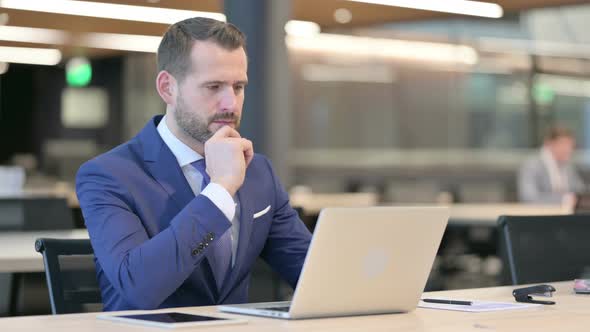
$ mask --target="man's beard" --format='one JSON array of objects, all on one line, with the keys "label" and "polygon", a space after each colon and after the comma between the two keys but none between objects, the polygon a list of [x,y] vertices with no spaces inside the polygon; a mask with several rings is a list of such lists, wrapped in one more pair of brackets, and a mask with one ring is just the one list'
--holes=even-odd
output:
[{"label": "man's beard", "polygon": [[215,121],[232,121],[235,125],[236,131],[239,127],[240,123],[240,118],[235,113],[231,112],[217,113],[207,119],[205,119],[198,114],[191,112],[188,108],[181,95],[178,95],[175,112],[173,112],[176,122],[181,129],[188,135],[197,141],[203,144],[215,134],[207,127]]}]

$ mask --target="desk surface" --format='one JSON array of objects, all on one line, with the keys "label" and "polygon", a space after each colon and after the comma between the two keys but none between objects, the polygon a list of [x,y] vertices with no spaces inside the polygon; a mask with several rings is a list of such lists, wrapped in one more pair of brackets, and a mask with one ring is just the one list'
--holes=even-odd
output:
[{"label": "desk surface", "polygon": [[[447,205],[450,209],[450,218],[449,222],[451,225],[490,226],[495,226],[497,222],[498,217],[502,215],[514,215],[518,216],[535,215],[557,215],[572,214],[572,208],[556,205],[526,204],[518,203],[483,203],[481,204],[457,204]],[[300,197],[295,201],[291,200],[294,206],[301,206],[307,214],[317,216],[322,208],[327,207],[353,207],[376,206],[377,202],[375,198],[370,195],[363,196],[363,194],[314,194],[313,199],[309,199],[305,200]]]},{"label": "desk surface", "polygon": [[454,204],[449,206],[450,210],[450,218],[449,223],[455,225],[463,224],[476,226],[480,225],[485,226],[496,226],[498,217],[502,215],[527,216],[534,215],[557,215],[572,214],[571,208],[554,205],[523,204],[519,203],[501,203],[499,204]]},{"label": "desk surface", "polygon": [[[520,310],[478,313],[459,312],[417,308],[413,313],[382,315],[290,321],[244,316],[237,316],[250,321],[245,325],[210,327],[210,331],[320,331],[488,331],[533,331],[537,332],[548,331],[587,331],[590,324],[590,295],[575,295],[572,290],[572,282],[551,283],[557,288],[554,298],[556,305]],[[52,316],[39,316],[0,318],[0,331],[36,331],[53,332],[84,331],[116,332],[121,331],[157,331],[157,328],[98,320],[95,313]],[[513,301],[511,293],[513,286],[440,292],[427,294],[454,298]],[[176,309],[178,311],[197,314],[217,314],[216,307],[188,307]],[[187,331],[191,329],[179,329]]]},{"label": "desk surface", "polygon": [[86,229],[77,229],[75,230],[53,231],[25,232],[0,232],[0,272],[40,272],[44,271],[43,260],[41,254],[37,253],[34,248],[34,243],[37,238],[46,237],[54,238],[77,239],[88,238],[88,233]]},{"label": "desk surface", "polygon": [[293,207],[302,207],[306,214],[315,215],[319,214],[320,210],[325,207],[361,207],[374,206],[378,204],[378,196],[374,193],[315,193],[311,194],[307,193],[300,193],[294,192],[290,194],[290,202]]}]

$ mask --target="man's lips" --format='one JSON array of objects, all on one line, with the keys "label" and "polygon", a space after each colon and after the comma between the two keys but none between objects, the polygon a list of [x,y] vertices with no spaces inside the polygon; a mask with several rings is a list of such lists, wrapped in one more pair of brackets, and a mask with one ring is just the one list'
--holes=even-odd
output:
[{"label": "man's lips", "polygon": [[218,121],[213,121],[213,123],[217,124],[230,125],[235,123],[234,121],[228,120],[216,120]]}]

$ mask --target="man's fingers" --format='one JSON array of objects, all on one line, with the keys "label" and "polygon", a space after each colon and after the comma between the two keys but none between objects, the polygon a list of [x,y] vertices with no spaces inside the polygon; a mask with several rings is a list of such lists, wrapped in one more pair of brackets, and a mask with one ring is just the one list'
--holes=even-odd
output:
[{"label": "man's fingers", "polygon": [[250,140],[244,139],[242,139],[242,145],[245,159],[246,165],[247,167],[251,161],[252,160],[254,155],[253,144]]},{"label": "man's fingers", "polygon": [[250,140],[242,138],[227,138],[225,139],[239,146],[239,149],[241,149],[244,155],[244,158],[247,165],[249,164],[252,159],[254,155],[253,144]]}]

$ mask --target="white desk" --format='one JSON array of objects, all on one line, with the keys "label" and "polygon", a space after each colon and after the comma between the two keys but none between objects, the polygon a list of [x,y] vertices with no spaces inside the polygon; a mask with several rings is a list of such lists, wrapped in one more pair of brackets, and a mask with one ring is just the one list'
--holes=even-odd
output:
[{"label": "white desk", "polygon": [[[428,309],[417,309],[413,312],[405,314],[396,314],[290,321],[244,316],[238,317],[249,319],[248,324],[194,329],[194,330],[229,331],[255,331],[259,332],[292,331],[412,331],[418,332],[423,331],[495,331],[520,332],[524,331],[547,332],[561,331],[568,332],[587,331],[590,324],[590,295],[575,295],[571,289],[572,282],[552,283],[557,289],[554,298],[556,305],[520,310],[479,313],[458,312]],[[74,314],[54,316],[39,316],[0,318],[0,331],[33,331],[56,332],[101,331],[117,332],[138,331],[165,331],[157,328],[98,320],[95,313],[89,314]],[[425,296],[438,296],[452,298],[507,301],[513,302],[512,292],[513,286],[429,293]],[[188,307],[175,309],[178,311],[197,314],[217,314],[216,307]]]},{"label": "white desk", "polygon": [[[499,216],[504,215],[522,216],[533,215],[563,215],[572,213],[572,208],[556,205],[546,205],[514,203],[484,203],[480,204],[453,204],[448,206],[450,209],[450,216],[449,225],[456,225],[495,227]],[[325,207],[355,207],[374,206],[378,205],[376,195],[369,193],[351,193],[347,194],[324,194],[302,195],[294,195],[291,199],[292,206],[301,206],[307,215],[318,215],[321,209]]]},{"label": "white desk", "polygon": [[374,193],[292,193],[289,198],[292,206],[302,208],[306,214],[313,215],[319,214],[320,210],[325,207],[364,207],[377,205],[378,201],[378,196]]},{"label": "white desk", "polygon": [[543,215],[563,215],[572,213],[571,208],[564,207],[557,205],[542,205],[513,203],[503,203],[499,204],[454,204],[449,206],[450,210],[450,218],[449,223],[452,225],[462,225],[495,227],[499,216],[504,215],[520,216]]},{"label": "white desk", "polygon": [[43,272],[44,270],[42,255],[36,252],[34,247],[35,239],[43,237],[52,238],[75,239],[88,239],[88,233],[86,229],[77,229],[75,230],[53,231],[25,232],[0,232],[0,273],[5,272]]}]

